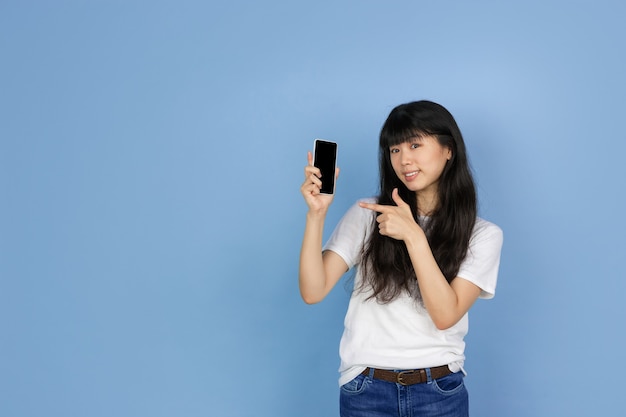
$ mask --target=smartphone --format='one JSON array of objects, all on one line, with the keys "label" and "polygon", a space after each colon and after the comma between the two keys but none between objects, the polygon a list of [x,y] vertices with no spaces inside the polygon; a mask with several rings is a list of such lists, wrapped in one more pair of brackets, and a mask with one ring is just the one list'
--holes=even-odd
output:
[{"label": "smartphone", "polygon": [[315,139],[314,144],[314,160],[313,165],[321,170],[321,176],[322,186],[319,192],[326,194],[333,194],[335,187],[335,176],[337,153],[337,143],[330,141],[319,139]]}]

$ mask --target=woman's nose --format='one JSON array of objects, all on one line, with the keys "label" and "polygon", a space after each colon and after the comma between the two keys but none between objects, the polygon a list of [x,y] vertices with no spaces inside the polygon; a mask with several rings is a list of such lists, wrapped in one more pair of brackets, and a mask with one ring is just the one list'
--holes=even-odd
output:
[{"label": "woman's nose", "polygon": [[401,151],[401,158],[400,156],[401,163],[402,165],[406,165],[410,163],[409,153]]}]

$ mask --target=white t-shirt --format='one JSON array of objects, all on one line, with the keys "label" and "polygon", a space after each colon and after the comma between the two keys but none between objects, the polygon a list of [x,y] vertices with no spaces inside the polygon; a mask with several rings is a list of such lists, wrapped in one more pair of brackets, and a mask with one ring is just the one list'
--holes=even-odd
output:
[{"label": "white t-shirt", "polygon": [[[368,367],[400,370],[433,367],[447,364],[454,373],[462,369],[464,358],[464,338],[468,330],[468,314],[446,331],[437,329],[426,310],[405,292],[390,303],[382,304],[373,299],[367,300],[371,292],[354,290],[351,296],[344,323],[345,328],[340,345],[340,355],[341,359],[339,385],[347,383]],[[460,267],[457,277],[468,280],[481,288],[480,298],[492,298],[495,292],[503,235],[499,226],[477,217],[467,256]],[[335,229],[323,250],[330,250],[340,255],[349,267],[357,266],[354,285],[356,289],[363,278],[358,267],[363,246],[372,230],[374,213],[355,204],[348,210]]]}]

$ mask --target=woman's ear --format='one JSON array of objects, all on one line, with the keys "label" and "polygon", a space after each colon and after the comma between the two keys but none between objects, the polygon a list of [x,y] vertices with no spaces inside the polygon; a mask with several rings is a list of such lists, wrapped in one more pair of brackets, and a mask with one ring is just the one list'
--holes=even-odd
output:
[{"label": "woman's ear", "polygon": [[448,161],[450,161],[452,157],[452,150],[449,146],[447,149],[447,154],[446,156]]}]

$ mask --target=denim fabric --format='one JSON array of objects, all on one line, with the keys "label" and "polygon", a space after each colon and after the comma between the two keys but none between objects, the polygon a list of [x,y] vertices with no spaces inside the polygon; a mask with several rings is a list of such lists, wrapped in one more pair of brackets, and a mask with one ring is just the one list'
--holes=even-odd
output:
[{"label": "denim fabric", "polygon": [[457,372],[435,380],[430,380],[424,383],[407,386],[375,379],[365,375],[360,375],[340,388],[340,417],[465,417],[469,416],[468,394],[463,380],[464,376],[462,372]]}]

